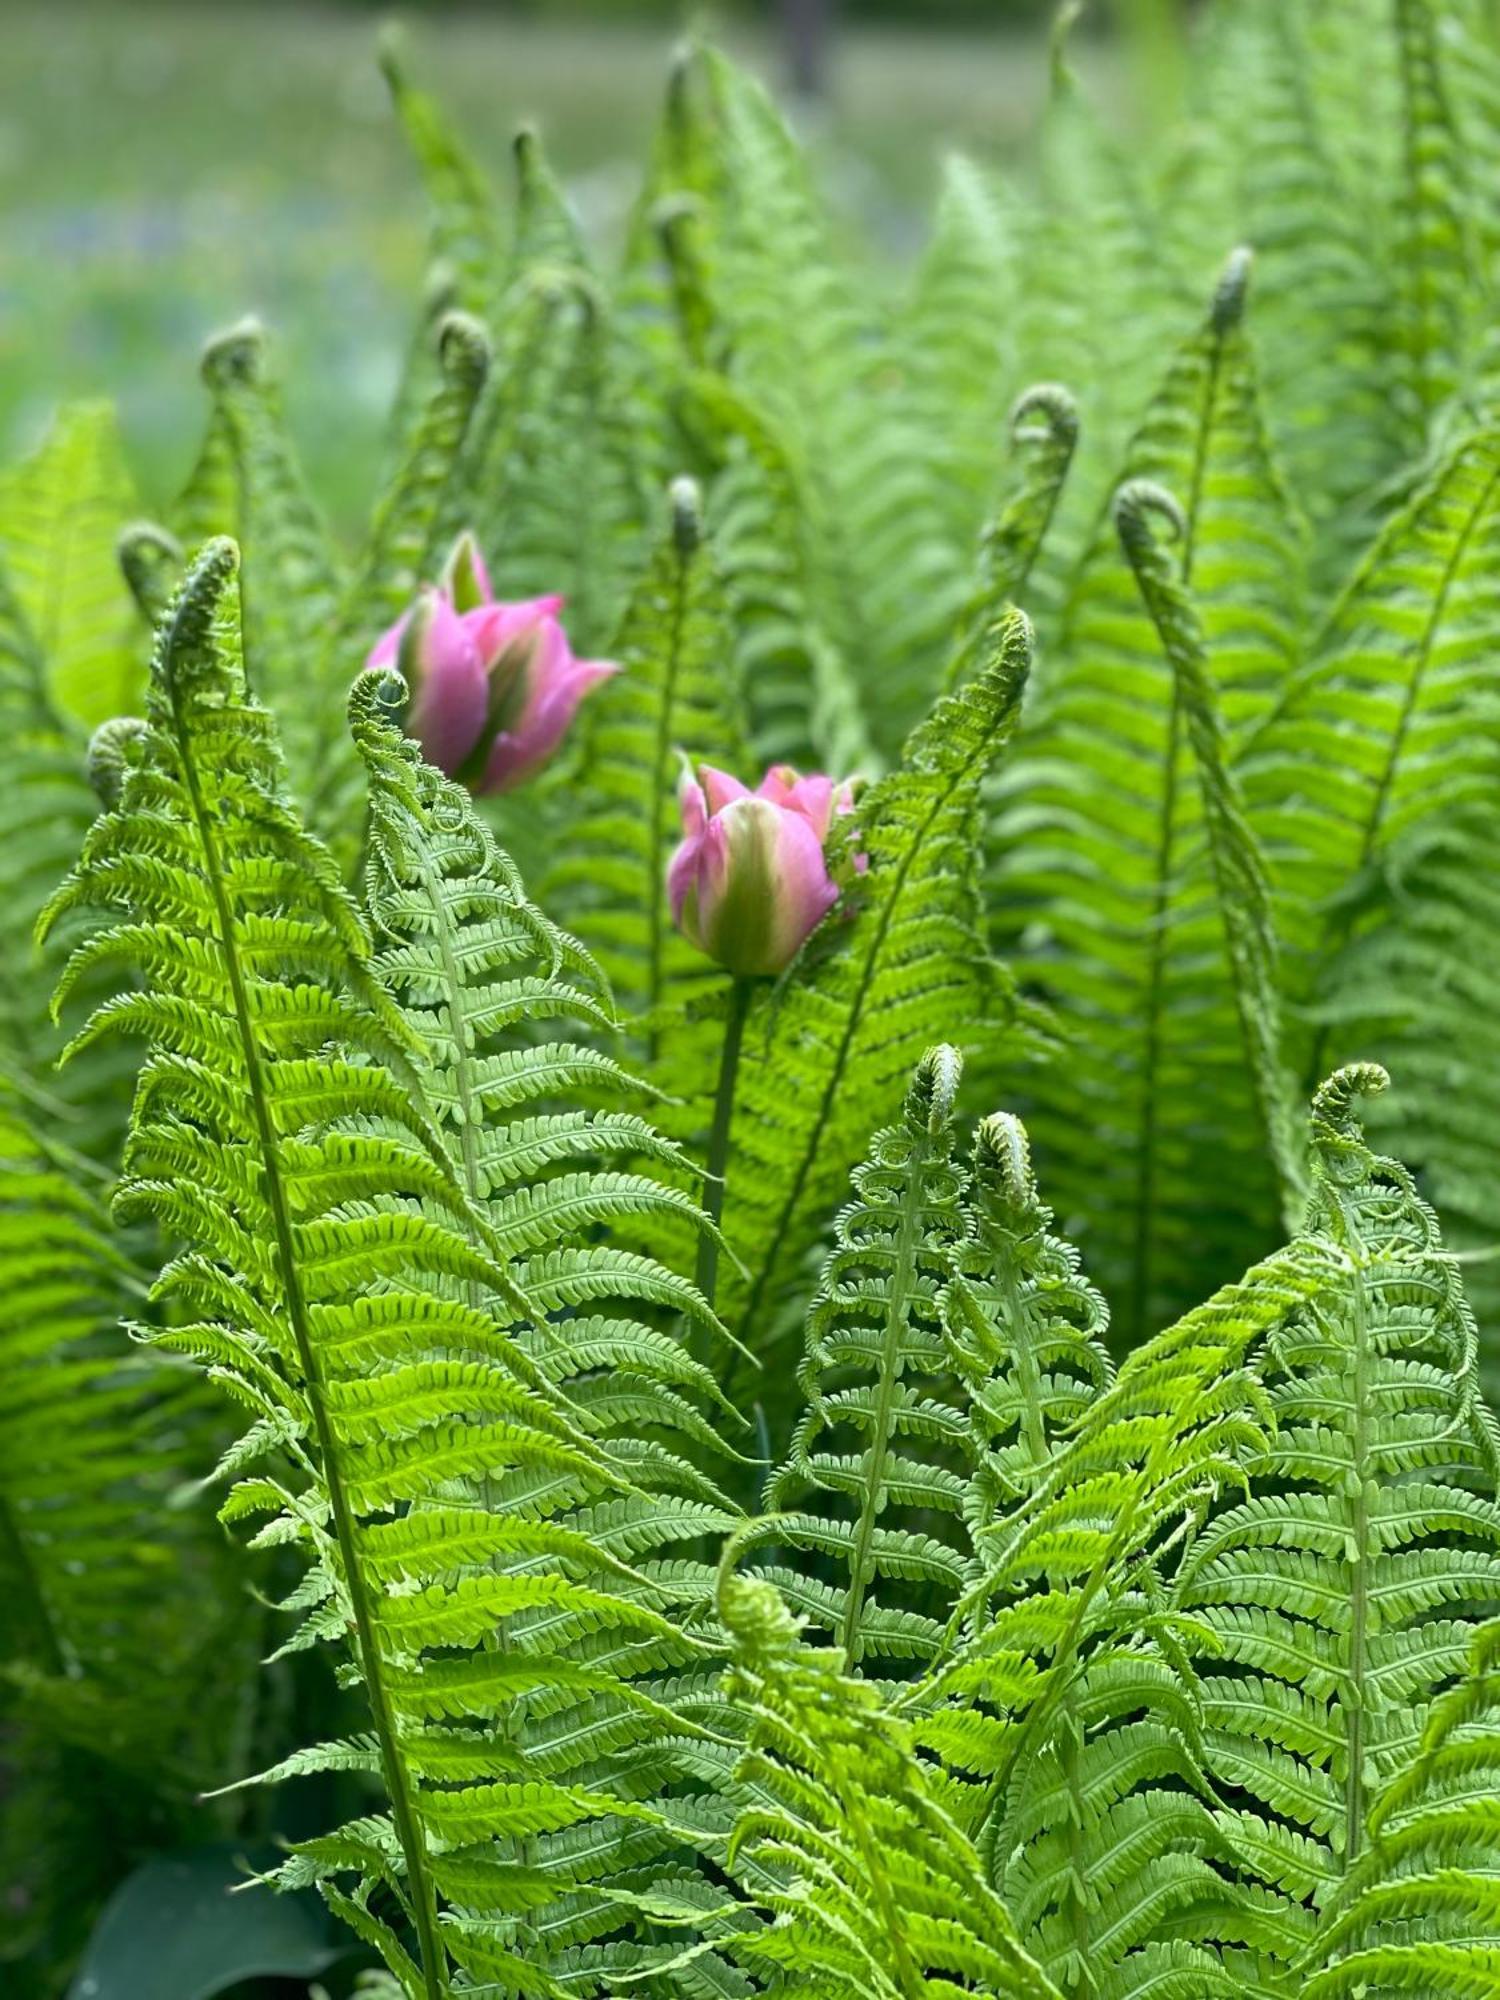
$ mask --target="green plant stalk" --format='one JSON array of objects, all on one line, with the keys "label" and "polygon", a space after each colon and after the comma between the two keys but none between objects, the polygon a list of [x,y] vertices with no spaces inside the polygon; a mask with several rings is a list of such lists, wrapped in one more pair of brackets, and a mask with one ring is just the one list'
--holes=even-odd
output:
[{"label": "green plant stalk", "polygon": [[746,1021],[756,981],[739,975],[732,980],[720,1056],[717,1085],[706,1159],[706,1181],[703,1204],[710,1226],[699,1237],[695,1277],[697,1286],[710,1307],[714,1305],[719,1255],[718,1225],[722,1214],[726,1173],[732,1129],[736,1080]]}]

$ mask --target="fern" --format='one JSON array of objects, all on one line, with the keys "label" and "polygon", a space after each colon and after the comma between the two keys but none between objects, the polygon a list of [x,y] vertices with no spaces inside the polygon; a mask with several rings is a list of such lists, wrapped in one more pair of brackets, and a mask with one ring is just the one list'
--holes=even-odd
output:
[{"label": "fern", "polygon": [[306,1844],[276,1873],[283,1884],[312,1879],[409,1992],[434,2000],[491,1948],[495,1906],[508,1907],[503,1846],[531,1833],[617,1813],[655,1823],[658,1815],[535,1773],[502,1738],[471,1727],[549,1684],[549,1663],[488,1646],[497,1618],[533,1611],[665,1640],[675,1631],[657,1609],[592,1587],[607,1558],[523,1507],[497,1515],[470,1497],[470,1482],[528,1472],[616,1491],[620,1484],[516,1341],[484,1310],[444,1294],[445,1279],[515,1292],[493,1244],[473,1242],[473,1211],[406,1076],[413,1034],[378,982],[363,927],[331,868],[286,804],[269,720],[246,699],[239,661],[234,548],[215,542],[197,560],[159,638],[143,751],[47,918],[88,897],[120,914],[75,957],[63,987],[104,954],[126,957],[150,982],[99,1008],[81,1039],[126,1025],[149,1036],[119,1207],[154,1216],[186,1243],[161,1280],[182,1315],[156,1342],[199,1358],[252,1416],[247,1436],[225,1458],[228,1519],[269,1515],[258,1540],[300,1548],[309,1568],[289,1607],[305,1614],[289,1644],[345,1639],[371,1732],[296,1753],[287,1772],[354,1767],[380,1776],[387,1807]]},{"label": "fern", "polygon": [[978,933],[976,854],[981,781],[1013,731],[1031,653],[1031,628],[1014,612],[996,628],[987,668],[959,691],[943,699],[913,735],[901,765],[863,796],[850,836],[850,847],[868,854],[868,871],[852,893],[857,906],[851,918],[834,915],[780,992],[756,1003],[746,1030],[746,1048],[759,1058],[742,1065],[724,1213],[725,1233],[750,1272],[744,1289],[730,1288],[727,1315],[762,1356],[781,1335],[785,1310],[860,1152],[870,1105],[891,1102],[942,1019],[964,1034],[994,1037],[1012,1018],[1008,984],[986,957]]},{"label": "fern", "polygon": [[1337,1287],[1271,1333],[1258,1364],[1278,1421],[1263,1451],[1247,1458],[1248,1496],[1208,1519],[1185,1564],[1181,1602],[1206,1627],[1208,1667],[1203,1685],[1206,1748],[1219,1776],[1248,1800],[1223,1815],[1249,1873],[1268,1884],[1264,1938],[1273,1957],[1297,1960],[1310,1938],[1310,1917],[1364,1852],[1372,1797],[1416,1742],[1435,1689],[1461,1667],[1476,1614],[1500,1581],[1500,1506],[1475,1491],[1475,1480],[1495,1477],[1495,1427],[1480,1403],[1475,1371],[1475,1332],[1456,1267],[1442,1250],[1433,1216],[1398,1165],[1369,1154],[1357,1124],[1357,1099],[1385,1087],[1384,1072],[1361,1065],[1340,1072],[1320,1090],[1313,1111],[1315,1185],[1307,1232],[1341,1271]]},{"label": "fern", "polygon": [[[140,1308],[141,1281],[108,1233],[97,1167],[40,1134],[60,1110],[42,1094],[0,1078],[0,1579],[8,1608],[0,1668],[0,1717],[8,1774],[4,1853],[7,1888],[0,1957],[50,1988],[105,1893],[140,1854],[189,1830],[192,1796],[234,1746],[256,1631],[205,1523],[173,1501],[173,1485],[198,1471],[214,1447],[203,1398],[191,1376],[132,1356],[118,1321]],[[209,1705],[191,1698],[211,1670],[219,1697]]]},{"label": "fern", "polygon": [[[1483,662],[1496,619],[1491,587],[1500,517],[1500,437],[1486,430],[1462,441],[1383,531],[1333,611],[1309,658],[1245,753],[1245,794],[1284,892],[1284,932],[1302,954],[1301,983],[1304,994],[1319,961],[1337,952],[1356,933],[1359,902],[1397,844],[1426,837],[1487,796],[1493,785],[1497,753],[1493,697]],[[1328,1052],[1326,1035],[1315,1038],[1308,1061],[1319,1068]]]},{"label": "fern", "polygon": [[749,1715],[751,1736],[740,1776],[761,1795],[737,1822],[729,1862],[745,1869],[772,1921],[736,1941],[743,1963],[769,1973],[767,1992],[830,2000],[859,1992],[877,2000],[917,2000],[924,1994],[980,1993],[998,2000],[1057,2000],[1056,1989],[1019,1945],[1004,1905],[985,1880],[972,1847],[947,1812],[901,1721],[882,1709],[875,1689],[845,1674],[840,1653],[812,1651],[770,1584],[729,1574],[720,1591],[721,1611],[735,1650],[731,1690]]},{"label": "fern", "polygon": [[41,450],[0,484],[0,551],[18,607],[34,634],[45,666],[47,694],[62,712],[88,725],[135,706],[139,679],[132,617],[115,559],[116,537],[137,508],[113,412],[105,405],[83,403],[61,413]]},{"label": "fern", "polygon": [[962,1468],[973,1451],[966,1408],[956,1395],[938,1313],[938,1300],[964,1230],[961,1176],[952,1158],[951,1120],[962,1067],[957,1050],[939,1046],[918,1063],[899,1122],[874,1134],[866,1161],[854,1172],[854,1200],[837,1218],[836,1240],[808,1314],[805,1354],[798,1375],[805,1406],[787,1457],[766,1489],[778,1543],[815,1552],[841,1576],[839,1584],[799,1583],[778,1570],[776,1580],[792,1601],[830,1631],[852,1669],[872,1660],[928,1662],[940,1647],[946,1616],[966,1580],[967,1556],[962,1530],[967,1490]]},{"label": "fern", "polygon": [[1357,1993],[1372,1996],[1429,1991],[1486,1997],[1500,1989],[1500,1922],[1494,1899],[1493,1773],[1496,1761],[1496,1626],[1480,1627],[1470,1649],[1462,1678],[1434,1704],[1413,1756],[1378,1797],[1369,1817],[1371,1843],[1346,1880],[1341,1897],[1319,1928],[1306,1962],[1306,1992],[1316,2000]]},{"label": "fern", "polygon": [[[379,669],[360,677],[351,701],[354,729],[371,781],[367,903],[381,943],[375,968],[429,1054],[422,1088],[477,1224],[473,1242],[508,1247],[507,1280],[448,1285],[452,1297],[507,1322],[524,1298],[533,1320],[514,1329],[517,1354],[592,1441],[616,1488],[582,1466],[529,1465],[480,1481],[479,1498],[490,1514],[536,1524],[541,1546],[574,1551],[609,1573],[617,1600],[521,1599],[501,1627],[512,1666],[536,1685],[512,1710],[510,1739],[562,1800],[567,1786],[584,1810],[552,1813],[515,1852],[531,1884],[519,1935],[532,1965],[585,1992],[664,1951],[614,1938],[634,1909],[645,1923],[664,1894],[702,1894],[680,1834],[668,1821],[590,1825],[601,1794],[637,1804],[677,1780],[685,1826],[728,1831],[715,1795],[729,1780],[729,1762],[715,1738],[722,1704],[701,1636],[675,1636],[658,1615],[667,1607],[701,1627],[711,1597],[713,1573],[696,1558],[703,1537],[728,1530],[734,1517],[708,1474],[729,1409],[708,1369],[692,1358],[673,1322],[717,1328],[704,1300],[674,1272],[627,1247],[657,1215],[703,1226],[693,1201],[661,1175],[683,1176],[680,1156],[628,1103],[634,1080],[589,1038],[612,1024],[608,997],[590,957],[527,902],[517,877],[461,790],[427,765],[384,717],[382,696],[403,697],[397,676]],[[473,1974],[494,1977],[508,1939],[497,1933],[469,1939],[458,1954]],[[537,1558],[523,1531],[510,1561],[498,1549],[491,1568],[525,1577]],[[646,1633],[631,1629],[632,1606],[650,1617]]]},{"label": "fern", "polygon": [[[1234,454],[1238,422],[1214,445],[1219,345],[1237,341],[1234,297],[1180,364],[1198,387],[1190,511],[1134,479],[1116,497],[1117,570],[1099,555],[1095,586],[1080,584],[1075,643],[1029,751],[1005,773],[996,833],[1009,844],[999,888],[1028,926],[1024,969],[1076,1027],[1074,1047],[1040,1082],[1032,1124],[1051,1157],[1063,1214],[1090,1218],[1079,1234],[1114,1307],[1116,1334],[1128,1347],[1271,1239],[1279,1193],[1263,1167],[1267,1135],[1286,1201],[1301,1178],[1284,1103],[1274,936],[1256,843],[1239,805],[1220,713],[1231,706],[1214,667],[1214,635],[1232,661],[1238,632],[1254,631],[1254,614],[1234,605],[1234,529],[1216,511],[1214,477],[1238,495],[1237,479],[1209,448]],[[1177,582],[1149,527],[1155,513],[1177,526],[1184,582]],[[1160,422],[1180,427],[1194,408],[1177,387],[1165,397]],[[1227,581],[1202,597],[1185,589],[1198,573]],[[1198,541],[1202,519],[1214,524],[1206,559]],[[1109,1178],[1097,1167],[1102,1113]],[[1228,1191],[1221,1177],[1226,1149],[1235,1162]]]}]

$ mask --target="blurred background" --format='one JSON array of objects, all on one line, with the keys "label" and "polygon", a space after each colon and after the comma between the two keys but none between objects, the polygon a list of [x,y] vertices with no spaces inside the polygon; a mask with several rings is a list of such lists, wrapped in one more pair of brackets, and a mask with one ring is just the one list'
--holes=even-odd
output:
[{"label": "blurred background", "polygon": [[[5,59],[0,75],[0,459],[30,448],[59,398],[99,394],[117,400],[145,500],[171,492],[189,464],[202,414],[195,359],[206,335],[251,310],[276,333],[290,416],[316,492],[336,522],[361,516],[380,447],[380,427],[415,308],[424,240],[424,206],[372,52],[387,7],[330,0],[2,0]],[[498,179],[517,123],[536,122],[591,234],[606,254],[631,200],[673,38],[689,20],[701,22],[794,99],[839,214],[876,249],[872,282],[895,282],[921,240],[942,150],[956,147],[1019,166],[1045,92],[1051,0],[759,0],[707,10],[644,0],[530,0],[530,4],[407,5],[415,73],[449,105],[474,151]],[[1075,54],[1105,111],[1127,125],[1149,64],[1158,100],[1183,0],[1093,0]]]}]

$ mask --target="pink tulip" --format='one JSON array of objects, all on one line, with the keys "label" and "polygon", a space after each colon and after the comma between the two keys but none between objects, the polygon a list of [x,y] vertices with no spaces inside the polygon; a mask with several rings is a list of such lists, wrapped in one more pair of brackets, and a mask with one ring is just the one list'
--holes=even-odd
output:
[{"label": "pink tulip", "polygon": [[558,616],[564,600],[555,594],[517,602],[497,602],[472,534],[461,535],[437,586],[424,587],[414,607],[377,642],[366,664],[398,663],[412,691],[407,727],[431,762],[478,793],[504,792],[524,782],[554,754],[588,689],[619,670],[613,662],[575,659]]},{"label": "pink tulip", "polygon": [[789,765],[772,766],[754,794],[730,775],[704,764],[695,774],[686,768],[678,791],[685,834],[668,867],[668,889],[674,921],[693,944],[738,977],[774,976],[784,970],[813,929],[839,898],[840,890],[828,871],[824,848],[835,817],[853,808],[852,784],[819,776],[800,777]]}]

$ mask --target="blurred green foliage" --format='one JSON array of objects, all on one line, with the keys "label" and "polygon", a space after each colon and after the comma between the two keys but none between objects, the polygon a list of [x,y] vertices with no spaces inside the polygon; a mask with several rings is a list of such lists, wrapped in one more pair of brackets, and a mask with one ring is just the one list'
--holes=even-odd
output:
[{"label": "blurred green foliage", "polygon": [[[373,58],[378,7],[128,0],[6,0],[0,86],[0,220],[7,251],[0,277],[0,453],[10,458],[36,441],[60,398],[94,394],[116,398],[146,504],[159,504],[185,474],[202,409],[196,355],[207,335],[252,310],[274,329],[287,383],[290,416],[314,483],[341,524],[361,516],[380,455],[380,429],[420,284],[424,209]],[[658,100],[675,9],[580,27],[573,0],[548,0],[541,20],[494,8],[411,8],[425,71],[498,179],[517,123],[536,118],[591,234],[607,243],[618,233],[632,196]],[[839,36],[833,103],[811,134],[840,207],[885,240],[897,260],[915,246],[946,147],[1010,158],[1019,153],[1043,96],[1045,42],[1038,32],[931,33],[850,25]],[[762,24],[736,13],[732,46],[765,72],[777,73],[781,52]]]}]

